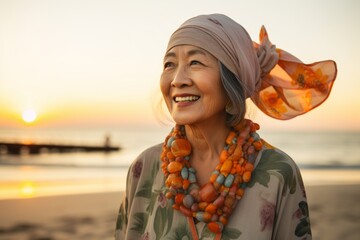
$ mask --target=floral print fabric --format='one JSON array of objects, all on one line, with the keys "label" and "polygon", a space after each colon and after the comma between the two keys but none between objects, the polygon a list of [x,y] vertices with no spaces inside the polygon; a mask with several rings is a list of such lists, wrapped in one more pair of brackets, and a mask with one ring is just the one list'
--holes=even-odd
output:
[{"label": "floral print fabric", "polygon": [[[322,61],[309,64],[304,64],[297,58],[291,54],[281,49],[275,48],[278,55],[277,64],[266,74],[262,77],[262,81],[258,89],[251,98],[256,105],[266,114],[277,119],[287,120],[310,111],[324,102],[328,97],[330,93],[337,74],[337,67],[335,62],[331,60]],[[259,55],[259,49],[266,49],[264,46],[272,46],[266,48],[276,47],[270,43],[266,29],[262,27],[260,33],[260,44],[254,43]]]},{"label": "floral print fabric", "polygon": [[[303,239],[311,239],[311,234],[308,209],[304,187],[300,173],[297,166],[291,158],[281,151],[265,143],[257,158],[252,179],[247,188],[244,196],[234,210],[222,234],[222,239],[226,240],[235,239],[275,239],[280,240]],[[145,150],[133,163],[129,170],[127,178],[127,188],[121,203],[117,220],[115,236],[117,240],[160,239],[193,239],[185,216],[172,208],[171,204],[165,197],[164,177],[160,167],[161,144]],[[208,230],[203,221],[195,224],[199,239],[214,239],[214,234]]]}]

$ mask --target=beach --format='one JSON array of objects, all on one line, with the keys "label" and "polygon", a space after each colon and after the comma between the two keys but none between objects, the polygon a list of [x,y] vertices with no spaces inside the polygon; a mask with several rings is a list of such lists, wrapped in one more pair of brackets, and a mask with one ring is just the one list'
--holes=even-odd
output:
[{"label": "beach", "polygon": [[[0,200],[0,210],[1,214],[0,223],[0,239],[5,240],[32,240],[79,239],[113,239],[117,210],[121,200],[122,192],[107,192],[103,193],[78,194],[19,199],[10,199]],[[312,226],[313,239],[324,240],[340,239],[345,240],[356,240],[360,235],[360,205],[358,204],[360,199],[360,184],[335,184],[333,185],[324,185],[310,186],[306,187],[307,194],[310,211],[310,218]]]},{"label": "beach", "polygon": [[[36,154],[21,156],[0,155],[0,240],[59,240],[76,239],[99,240],[114,239],[115,222],[125,186],[128,167],[139,153],[156,142],[161,142],[165,133],[153,130],[136,132],[130,129],[126,131],[119,131],[113,134],[113,140],[123,147],[121,151],[109,154],[99,153]],[[321,133],[277,132],[270,134],[263,134],[270,142],[284,150],[295,159],[300,168],[307,192],[313,236],[314,240],[348,240],[359,240],[360,232],[360,157],[360,133]],[[64,135],[70,139],[74,136],[87,136],[87,139],[95,141],[103,132],[99,130],[90,133],[86,131],[80,134],[64,130],[60,132],[43,132],[44,136],[38,137],[46,139]],[[20,132],[9,132],[9,135],[20,136]],[[120,139],[127,139],[121,143]]]}]

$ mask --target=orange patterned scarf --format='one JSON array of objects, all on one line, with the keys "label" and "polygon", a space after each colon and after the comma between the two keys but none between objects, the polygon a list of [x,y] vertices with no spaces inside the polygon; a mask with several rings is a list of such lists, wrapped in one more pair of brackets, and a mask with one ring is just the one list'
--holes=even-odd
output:
[{"label": "orange patterned scarf", "polygon": [[337,73],[336,63],[332,60],[322,61],[310,64],[305,64],[289,53],[283,50],[276,48],[269,40],[266,30],[262,27],[260,33],[260,44],[253,42],[247,32],[243,27],[227,16],[220,14],[213,14],[209,15],[202,15],[189,19],[176,30],[172,35],[168,43],[167,52],[175,46],[188,44],[202,48],[210,53],[229,69],[244,86],[246,98],[250,97],[253,101],[263,112],[271,117],[283,120],[290,119],[305,113],[315,108],[325,101],[329,95]]}]

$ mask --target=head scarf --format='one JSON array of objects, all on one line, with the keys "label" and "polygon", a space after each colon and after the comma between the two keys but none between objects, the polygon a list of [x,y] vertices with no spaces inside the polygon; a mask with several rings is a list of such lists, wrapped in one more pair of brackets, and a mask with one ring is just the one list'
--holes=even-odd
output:
[{"label": "head scarf", "polygon": [[266,30],[262,27],[260,33],[260,44],[253,42],[245,29],[239,24],[227,16],[220,14],[213,14],[209,15],[202,15],[189,19],[178,28],[172,35],[169,41],[166,52],[179,45],[192,45],[203,49],[209,52],[230,70],[242,84],[244,88],[246,98],[251,98],[255,105],[266,114],[271,117],[284,120],[292,118],[305,113],[318,106],[326,100],[329,95],[337,73],[336,63],[331,60],[323,61],[310,64],[305,64],[289,53],[283,50],[276,48],[269,40]]}]

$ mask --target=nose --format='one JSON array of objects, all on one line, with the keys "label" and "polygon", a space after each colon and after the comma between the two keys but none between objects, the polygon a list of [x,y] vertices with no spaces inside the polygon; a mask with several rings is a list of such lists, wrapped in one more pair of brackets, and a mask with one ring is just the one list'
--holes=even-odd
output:
[{"label": "nose", "polygon": [[177,71],[175,73],[172,81],[171,84],[172,87],[181,88],[192,85],[192,81],[186,68],[184,67],[178,67]]}]

